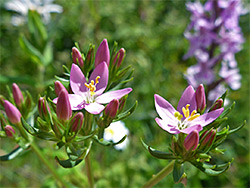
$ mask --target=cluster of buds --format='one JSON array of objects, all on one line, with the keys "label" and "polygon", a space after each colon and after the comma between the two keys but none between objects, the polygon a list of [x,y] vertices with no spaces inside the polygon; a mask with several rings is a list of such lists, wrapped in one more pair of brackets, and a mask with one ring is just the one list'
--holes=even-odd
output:
[{"label": "cluster of buds", "polygon": [[[4,132],[3,136],[7,136],[15,139],[17,143],[23,142],[27,142],[30,140],[29,139],[23,128],[21,124],[21,119],[27,119],[31,116],[30,115],[33,110],[33,102],[30,94],[27,90],[24,94],[20,89],[19,86],[15,83],[13,83],[12,88],[12,92],[7,88],[8,93],[9,91],[9,100],[5,99],[5,97],[1,96],[0,102],[1,106],[3,106],[4,110],[1,114],[0,116],[1,128]],[[17,133],[19,132],[20,134]]]},{"label": "cluster of buds", "polygon": [[[200,85],[195,92],[192,86],[188,86],[183,93],[181,97],[176,110],[170,103],[160,96],[156,94],[155,97],[155,104],[156,110],[160,117],[155,119],[157,123],[161,128],[169,133],[173,134],[169,149],[170,152],[165,152],[154,149],[142,142],[145,147],[150,153],[153,156],[157,158],[164,159],[175,160],[174,175],[174,179],[176,183],[180,181],[181,177],[184,175],[184,171],[177,168],[182,168],[183,164],[187,161],[205,173],[211,175],[218,175],[224,172],[228,169],[231,162],[218,165],[212,163],[210,153],[223,153],[223,151],[217,147],[226,139],[228,135],[234,133],[244,126],[245,122],[240,126],[234,130],[230,130],[228,125],[226,128],[222,125],[227,119],[226,115],[233,109],[234,103],[228,109],[224,110],[223,103],[227,94],[225,93],[217,100],[214,103],[210,109],[206,109],[206,99],[203,85]],[[177,173],[181,173],[177,177]]]},{"label": "cluster of buds", "polygon": [[[55,81],[52,97],[54,97],[53,101],[48,97],[40,97],[38,101],[37,110],[39,115],[33,125],[25,118],[21,118],[21,113],[16,108],[11,106],[11,110],[12,114],[10,115],[7,107],[6,113],[14,124],[17,122],[31,135],[42,139],[56,142],[58,149],[64,147],[69,159],[61,160],[56,157],[58,163],[64,167],[72,167],[80,163],[90,151],[93,140],[94,141],[105,146],[115,146],[121,143],[126,139],[126,135],[118,141],[116,136],[115,142],[109,141],[103,139],[105,130],[112,123],[128,117],[135,109],[137,102],[129,109],[123,113],[123,109],[128,95],[132,90],[131,88],[126,88],[118,90],[113,89],[120,87],[120,81],[127,82],[131,80],[132,72],[129,67],[123,68],[122,63],[125,56],[125,50],[122,48],[116,52],[116,43],[113,51],[110,55],[107,39],[103,39],[94,57],[94,46],[91,44],[86,56],[80,52],[79,46],[72,48],[72,63],[70,71],[64,66],[66,73],[64,78],[57,77],[59,81]],[[22,93],[13,86],[13,95],[17,105],[21,110],[23,103],[23,98]],[[6,135],[14,135],[16,131],[8,126],[6,126]]]},{"label": "cluster of buds", "polygon": [[[190,48],[188,52],[184,57],[186,59],[193,56],[197,59],[197,64],[188,68],[186,76],[188,81],[193,87],[197,88],[200,83],[208,85],[208,99],[212,101],[216,100],[221,95],[222,95],[225,89],[225,85],[228,85],[231,89],[236,90],[240,88],[241,84],[240,82],[241,78],[235,57],[235,53],[241,50],[241,46],[244,41],[239,24],[239,16],[248,12],[243,7],[240,0],[208,0],[204,6],[198,1],[196,2],[190,2],[186,4],[188,10],[192,13],[191,22],[184,34],[186,38],[190,41]],[[215,70],[219,70],[218,66],[220,67],[219,73]]]}]

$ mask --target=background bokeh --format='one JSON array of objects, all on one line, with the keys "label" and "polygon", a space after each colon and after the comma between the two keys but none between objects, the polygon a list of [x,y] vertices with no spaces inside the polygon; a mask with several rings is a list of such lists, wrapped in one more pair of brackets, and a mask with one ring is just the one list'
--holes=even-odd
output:
[{"label": "background bokeh", "polygon": [[[53,14],[51,21],[46,27],[53,42],[53,62],[46,68],[45,75],[48,84],[53,83],[54,75],[63,75],[62,65],[71,66],[71,49],[74,45],[74,42],[78,42],[83,52],[87,52],[89,43],[93,43],[97,47],[103,39],[107,38],[111,49],[115,40],[120,46],[126,49],[125,65],[132,65],[134,72],[134,80],[128,84],[134,89],[128,98],[127,107],[131,106],[135,100],[138,100],[138,107],[132,116],[124,121],[130,131],[129,138],[129,146],[121,152],[115,149],[94,144],[91,154],[94,176],[97,187],[141,187],[154,174],[167,165],[168,161],[155,159],[141,146],[140,137],[150,145],[162,150],[167,150],[171,135],[159,128],[154,119],[157,115],[155,111],[153,96],[156,93],[162,96],[176,106],[182,92],[187,85],[183,75],[187,67],[196,63],[194,58],[183,61],[183,55],[188,51],[189,45],[188,41],[184,38],[183,33],[189,23],[190,15],[185,6],[186,1],[182,0],[172,1],[168,0],[164,1],[112,0],[104,1],[70,0],[58,0],[54,2],[63,7],[63,14]],[[250,62],[250,18],[248,14],[240,17],[240,24],[246,41],[241,51],[236,56],[242,78],[242,87],[236,91],[229,90],[229,102],[236,101],[236,105],[227,122],[233,129],[246,119],[247,123],[244,128],[235,134],[229,136],[227,140],[221,147],[226,148],[225,154],[216,158],[218,163],[235,159],[228,171],[219,177],[210,177],[204,174],[189,164],[185,164],[185,171],[188,177],[188,187],[250,187],[249,164],[249,100],[250,92],[249,88]],[[35,86],[38,67],[22,49],[18,43],[20,35],[28,33],[27,25],[15,27],[10,22],[13,12],[5,10],[4,5],[6,1],[0,0],[0,91],[2,95],[7,95],[6,84],[10,86],[15,81],[22,90],[30,90],[36,102],[39,92]],[[52,187],[56,185],[53,178],[39,160],[34,153],[27,151],[25,154],[9,162],[0,162],[0,187]],[[53,144],[37,139],[39,145],[54,164],[55,168],[61,173],[64,179],[85,188],[88,184],[85,174],[84,162],[72,169],[64,169],[55,162],[54,156],[64,156],[63,152],[55,150]],[[170,174],[156,186],[159,187],[183,187],[183,184],[174,184],[172,176]],[[1,155],[11,150],[15,146],[9,139],[1,140]],[[250,2],[245,0],[245,4]]]}]

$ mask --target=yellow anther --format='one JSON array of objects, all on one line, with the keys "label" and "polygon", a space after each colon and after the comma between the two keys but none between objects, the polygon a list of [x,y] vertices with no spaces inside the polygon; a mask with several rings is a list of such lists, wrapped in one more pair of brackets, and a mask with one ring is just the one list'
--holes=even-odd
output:
[{"label": "yellow anther", "polygon": [[194,109],[191,114],[191,117],[197,113],[196,109],[195,111]]},{"label": "yellow anther", "polygon": [[185,117],[188,118],[190,114],[189,108],[190,104],[187,104],[185,109],[183,106],[182,110]]},{"label": "yellow anther", "polygon": [[175,117],[180,121],[183,117],[177,110],[174,114]]},{"label": "yellow anther", "polygon": [[188,119],[188,121],[191,121],[200,116],[200,114],[198,112],[197,114],[193,114],[194,111],[192,112],[193,116],[192,114]]},{"label": "yellow anther", "polygon": [[95,80],[95,83],[98,84],[99,82],[100,76],[97,76]]},{"label": "yellow anther", "polygon": [[92,97],[95,93],[96,87],[96,86],[99,82],[100,76],[97,76],[94,82],[94,80],[91,80],[89,84],[86,83],[84,84],[89,90]]}]

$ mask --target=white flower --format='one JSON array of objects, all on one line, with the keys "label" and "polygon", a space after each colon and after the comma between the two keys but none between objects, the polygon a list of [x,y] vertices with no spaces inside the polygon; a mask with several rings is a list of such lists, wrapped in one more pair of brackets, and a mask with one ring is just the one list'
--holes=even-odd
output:
[{"label": "white flower", "polygon": [[16,26],[18,26],[22,24],[26,21],[29,9],[30,10],[36,10],[42,17],[45,24],[49,23],[50,19],[51,18],[50,13],[62,13],[63,9],[61,6],[54,4],[51,3],[55,0],[11,0],[5,4],[5,8],[8,10],[13,11],[18,13],[18,15],[14,15],[12,18],[12,24]]},{"label": "white flower", "polygon": [[[104,134],[104,140],[110,141],[117,142],[123,138],[124,136],[129,134],[129,130],[125,127],[125,123],[121,121],[116,121],[118,122],[111,123],[109,127],[105,129]],[[127,137],[123,142],[119,144],[114,146],[116,150],[122,150],[126,148],[129,143],[129,141]]]}]

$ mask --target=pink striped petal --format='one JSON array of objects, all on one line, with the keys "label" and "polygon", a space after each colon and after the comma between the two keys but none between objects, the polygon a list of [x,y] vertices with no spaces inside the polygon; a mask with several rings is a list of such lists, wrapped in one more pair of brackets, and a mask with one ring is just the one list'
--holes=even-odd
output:
[{"label": "pink striped petal", "polygon": [[182,130],[179,131],[186,134],[192,133],[190,132],[197,130],[199,132],[203,129],[201,125],[199,123],[198,125],[194,125]]},{"label": "pink striped petal", "polygon": [[179,134],[180,132],[177,127],[176,127],[172,125],[168,124],[168,122],[163,120],[159,118],[155,118],[155,120],[160,127],[164,130],[172,134]]},{"label": "pink striped petal", "polygon": [[177,107],[177,111],[179,111],[183,116],[182,107],[184,107],[188,104],[190,104],[190,107],[189,108],[191,113],[193,110],[196,110],[196,106],[195,91],[194,89],[191,85],[187,87],[184,91],[180,99]]},{"label": "pink striped petal", "polygon": [[95,90],[96,95],[99,95],[103,93],[106,88],[108,83],[108,79],[109,75],[108,68],[107,64],[104,61],[97,65],[97,66],[92,73],[89,79],[89,82],[91,82],[91,80],[95,81],[97,76],[100,76],[99,82],[96,86],[96,92]]},{"label": "pink striped petal", "polygon": [[85,108],[85,110],[92,114],[99,114],[103,111],[105,107],[102,105],[95,102],[96,103],[92,103],[86,104],[84,108]]},{"label": "pink striped petal", "polygon": [[131,92],[132,90],[132,88],[124,88],[126,89],[117,90],[108,92],[101,95],[96,98],[96,102],[100,103],[101,104],[105,104],[110,102],[114,99],[118,99],[118,100],[125,95]]},{"label": "pink striped petal", "polygon": [[175,122],[176,118],[175,118],[174,114],[176,111],[174,107],[167,101],[162,97],[156,94],[154,95],[155,101],[155,107],[157,112],[162,119],[166,120],[170,120]]},{"label": "pink striped petal", "polygon": [[75,64],[72,64],[70,75],[70,85],[72,90],[75,94],[82,95],[82,93],[87,91],[87,87],[84,84],[86,83],[86,79],[80,68]]}]

